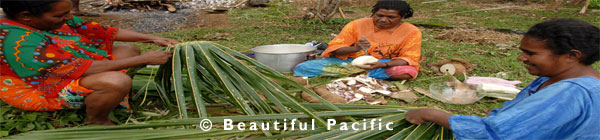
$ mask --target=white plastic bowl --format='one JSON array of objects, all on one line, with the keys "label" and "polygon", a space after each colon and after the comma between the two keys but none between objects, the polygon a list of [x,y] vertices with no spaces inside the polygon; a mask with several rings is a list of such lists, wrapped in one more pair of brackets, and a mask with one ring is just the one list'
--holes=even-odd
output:
[{"label": "white plastic bowl", "polygon": [[437,83],[432,83],[429,88],[431,93],[435,99],[445,103],[456,104],[471,104],[479,100],[485,96],[486,92],[482,90],[478,90],[478,88],[470,86],[470,89],[464,90],[457,90],[448,82],[435,82]]}]

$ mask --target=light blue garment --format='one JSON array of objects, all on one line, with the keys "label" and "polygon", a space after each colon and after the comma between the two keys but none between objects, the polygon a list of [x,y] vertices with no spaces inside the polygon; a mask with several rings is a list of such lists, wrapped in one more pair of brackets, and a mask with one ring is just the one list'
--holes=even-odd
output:
[{"label": "light blue garment", "polygon": [[[330,66],[333,65],[341,65],[344,63],[350,65],[350,64],[354,58],[350,58],[346,60],[341,59],[333,57],[329,57],[331,58],[323,58],[319,59],[311,60],[298,64],[294,69],[294,76],[307,77],[313,77],[320,76],[323,72],[324,67]],[[390,75],[386,73],[384,68],[378,68],[376,69],[368,70],[369,75],[367,76],[380,80],[384,80],[390,78]],[[384,62],[382,63],[388,62],[391,60],[389,59],[379,59],[379,62]]]},{"label": "light blue garment", "polygon": [[449,120],[450,126],[456,139],[600,139],[600,80],[592,77],[582,77],[563,80],[536,91],[540,85],[549,79],[548,77],[539,77],[519,93],[514,100],[505,102],[502,107],[491,111],[490,116],[482,118],[475,116],[469,116],[455,115],[451,116]]}]

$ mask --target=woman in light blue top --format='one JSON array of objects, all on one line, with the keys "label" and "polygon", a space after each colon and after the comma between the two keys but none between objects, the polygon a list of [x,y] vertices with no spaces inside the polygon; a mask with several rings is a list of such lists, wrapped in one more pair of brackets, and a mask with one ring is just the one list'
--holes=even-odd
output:
[{"label": "woman in light blue top", "polygon": [[505,102],[501,108],[495,109],[486,117],[455,115],[433,109],[418,109],[407,112],[406,120],[412,123],[417,124],[428,122],[433,122],[452,129],[455,138],[460,139],[600,139],[600,74],[591,65],[600,59],[600,29],[588,23],[567,19],[558,19],[540,23],[534,26],[526,33],[521,42],[520,48],[522,53],[517,59],[523,63],[530,74],[540,76],[520,92],[514,100]]}]

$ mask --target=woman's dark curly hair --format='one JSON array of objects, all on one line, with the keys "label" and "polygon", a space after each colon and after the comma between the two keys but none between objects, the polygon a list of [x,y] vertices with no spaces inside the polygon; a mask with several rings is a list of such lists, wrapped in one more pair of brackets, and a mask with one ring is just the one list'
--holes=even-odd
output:
[{"label": "woman's dark curly hair", "polygon": [[570,53],[572,53],[571,50],[579,50],[583,55],[579,61],[585,65],[591,65],[600,59],[600,29],[593,25],[585,22],[569,19],[556,19],[543,22],[535,25],[529,29],[525,36],[528,37],[532,37],[544,40],[546,43],[546,47],[550,49],[554,54],[559,55]]},{"label": "woman's dark curly hair", "polygon": [[11,19],[15,19],[17,14],[22,12],[24,11],[28,11],[30,12],[32,16],[39,16],[46,12],[51,11],[52,9],[52,3],[54,3],[59,1],[61,0],[0,0],[0,6],[3,10],[7,17],[7,18]]},{"label": "woman's dark curly hair", "polygon": [[404,18],[409,18],[413,16],[413,10],[408,3],[403,0],[379,0],[373,7],[372,11],[372,15],[378,11],[379,9],[383,9],[394,10],[398,11],[401,16],[404,16]]}]

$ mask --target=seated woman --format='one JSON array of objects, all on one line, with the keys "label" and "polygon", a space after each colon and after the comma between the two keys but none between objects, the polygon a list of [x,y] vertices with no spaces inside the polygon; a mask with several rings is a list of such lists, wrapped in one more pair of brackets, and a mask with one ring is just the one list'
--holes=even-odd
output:
[{"label": "seated woman", "polygon": [[451,129],[456,139],[600,139],[600,99],[600,74],[591,65],[600,59],[600,29],[588,23],[567,19],[558,19],[537,24],[527,32],[521,41],[520,49],[522,53],[517,59],[523,63],[530,74],[540,76],[520,92],[515,99],[504,103],[502,107],[490,112],[488,117],[453,115],[434,109],[418,109],[407,112],[406,120],[415,124],[420,124],[426,122],[433,122]]},{"label": "seated woman", "polygon": [[370,63],[368,67],[361,67],[369,71],[369,77],[380,79],[398,80],[403,79],[411,79],[416,77],[418,73],[421,50],[421,33],[419,29],[413,25],[402,20],[413,16],[413,11],[407,2],[400,0],[379,0],[373,8],[371,17],[355,20],[347,24],[338,36],[329,43],[329,47],[322,53],[322,59],[308,61],[297,65],[294,71],[294,76],[313,77],[323,74],[324,69],[345,63],[349,64],[353,59],[362,56],[369,55],[379,59],[380,62]]},{"label": "seated woman", "polygon": [[87,123],[107,125],[114,124],[108,120],[108,115],[126,96],[132,85],[132,79],[121,71],[134,66],[163,64],[169,60],[172,54],[165,51],[153,51],[140,55],[140,50],[134,46],[125,44],[119,45],[113,45],[113,41],[150,42],[163,46],[170,46],[179,42],[175,40],[139,33],[128,30],[104,26],[94,22],[89,22],[73,16],[70,12],[72,4],[70,0],[45,0],[43,1],[4,1],[0,4],[8,19],[0,21],[0,83],[0,98],[3,102],[20,109],[35,111],[52,111],[64,109],[74,109],[85,107],[87,115]]}]

